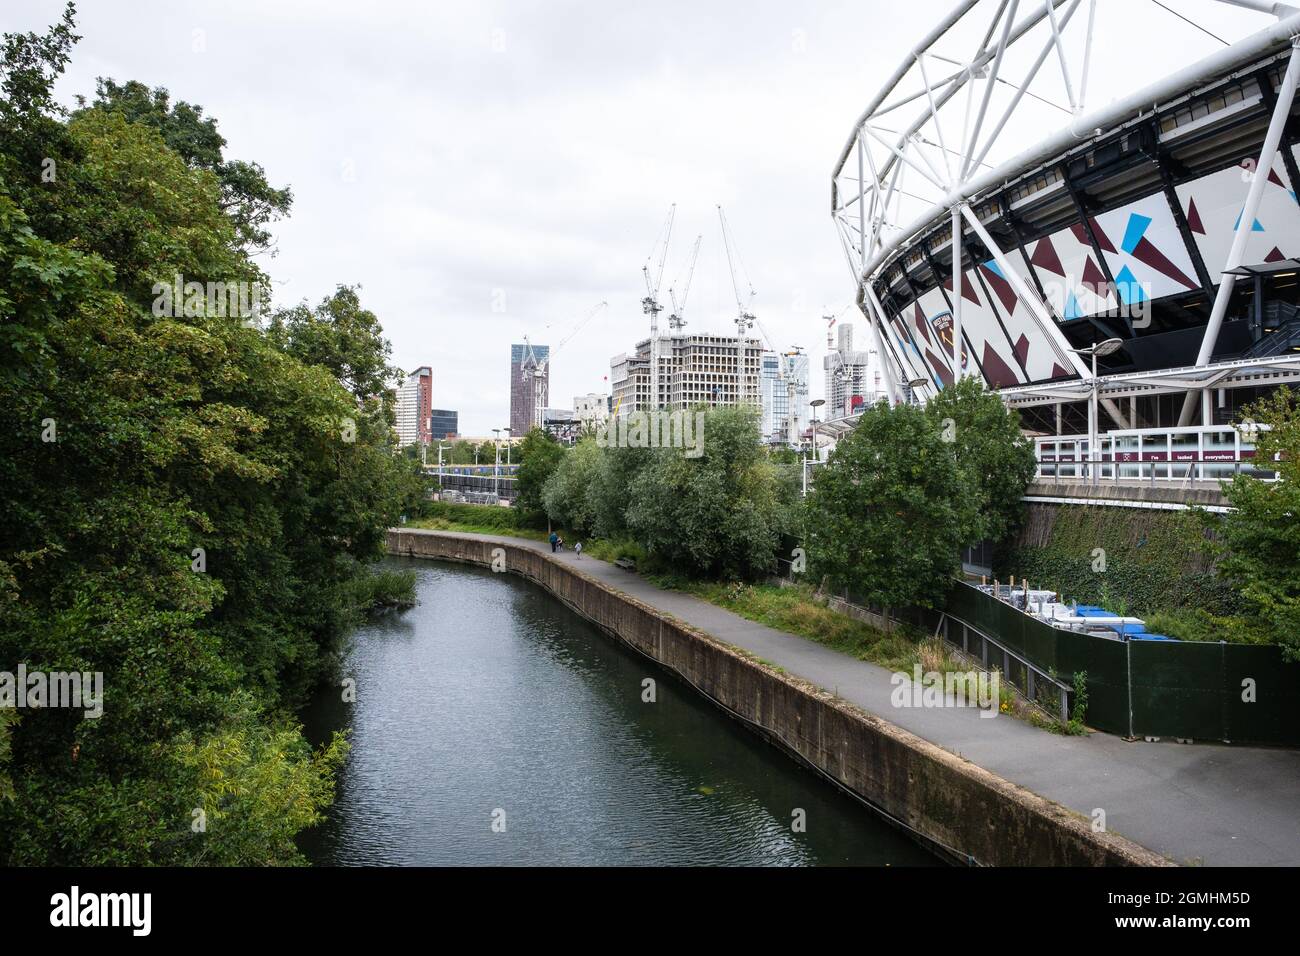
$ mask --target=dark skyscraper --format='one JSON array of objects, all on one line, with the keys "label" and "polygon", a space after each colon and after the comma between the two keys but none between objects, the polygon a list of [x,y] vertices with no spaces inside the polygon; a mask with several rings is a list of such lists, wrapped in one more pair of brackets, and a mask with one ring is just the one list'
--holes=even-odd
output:
[{"label": "dark skyscraper", "polygon": [[457,435],[459,431],[458,426],[458,414],[457,410],[432,409],[430,413],[430,430],[433,441],[439,441]]},{"label": "dark skyscraper", "polygon": [[522,437],[536,424],[540,424],[539,416],[549,402],[549,346],[526,343],[511,345],[510,388],[510,426],[512,435]]}]

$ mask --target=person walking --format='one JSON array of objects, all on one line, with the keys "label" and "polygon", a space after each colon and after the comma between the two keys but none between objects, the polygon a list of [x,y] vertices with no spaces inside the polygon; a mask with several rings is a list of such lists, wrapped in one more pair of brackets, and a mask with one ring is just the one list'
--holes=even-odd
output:
[{"label": "person walking", "polygon": [[577,559],[581,559],[582,548],[582,544],[579,540],[579,542],[575,543],[575,554]]},{"label": "person walking", "polygon": [[564,540],[561,535],[557,539],[557,551],[563,552],[564,548]]},{"label": "person walking", "polygon": [[549,537],[549,542],[553,553],[557,552],[557,545],[559,538],[556,532],[552,531]]}]

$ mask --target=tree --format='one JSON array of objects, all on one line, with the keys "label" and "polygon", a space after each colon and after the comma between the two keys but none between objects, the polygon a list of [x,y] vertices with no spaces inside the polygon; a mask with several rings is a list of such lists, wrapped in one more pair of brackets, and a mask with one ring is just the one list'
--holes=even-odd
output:
[{"label": "tree", "polygon": [[[362,582],[412,489],[410,465],[397,456],[379,385],[388,348],[375,317],[343,290],[300,331],[287,319],[276,338],[218,307],[154,310],[154,284],[181,272],[187,281],[263,281],[215,174],[175,152],[155,125],[131,120],[120,110],[86,109],[65,122],[53,108],[49,86],[64,67],[73,37],[71,12],[44,37],[6,35],[0,50],[0,447],[0,661],[24,662],[31,671],[96,671],[104,676],[103,716],[94,721],[66,708],[25,709],[0,725],[0,864],[147,864],[300,862],[293,836],[328,804],[342,744],[313,750],[285,714],[300,703],[307,688],[332,672],[346,630],[357,620]],[[230,824],[207,840],[190,829],[196,800]],[[38,156],[77,158],[43,181]]]},{"label": "tree", "polygon": [[756,412],[748,408],[719,408],[706,411],[700,456],[692,459],[679,448],[654,449],[620,500],[625,500],[627,524],[632,534],[645,545],[650,554],[674,570],[703,576],[736,579],[753,578],[772,571],[782,528],[790,521],[786,505],[778,496],[778,475],[761,446]]},{"label": "tree", "polygon": [[221,186],[220,208],[234,225],[242,247],[251,252],[264,251],[272,242],[267,224],[288,214],[293,202],[290,189],[271,187],[260,164],[225,159],[223,153],[227,143],[218,131],[215,118],[205,117],[203,107],[181,101],[171,104],[169,91],[161,87],[150,90],[137,80],[120,84],[109,78],[99,78],[96,98],[87,107],[83,97],[78,98],[83,112],[89,110],[119,114],[128,122],[156,130],[169,148],[191,167],[211,171]]},{"label": "tree", "polygon": [[542,499],[545,512],[553,523],[572,529],[576,533],[591,535],[596,529],[597,504],[601,486],[599,480],[601,471],[605,467],[604,450],[597,446],[593,439],[579,442],[565,451],[554,470],[543,486]]},{"label": "tree", "polygon": [[302,303],[294,307],[277,311],[271,316],[267,335],[277,346],[303,363],[328,369],[359,403],[380,402],[390,414],[395,398],[394,392],[402,377],[401,370],[389,364],[391,357],[391,346],[383,336],[377,315],[361,306],[358,287],[340,285],[332,295],[325,298],[313,309]]},{"label": "tree", "polygon": [[516,479],[517,498],[514,504],[525,524],[536,524],[546,519],[546,510],[543,498],[544,487],[565,456],[565,450],[551,435],[541,428],[534,427],[527,434],[516,450],[520,460],[520,464]]},{"label": "tree", "polygon": [[630,491],[641,473],[654,462],[653,450],[647,448],[610,446],[603,449],[604,455],[601,468],[595,477],[593,510],[597,536],[612,540],[625,538],[632,534],[628,518],[629,508],[632,502]]},{"label": "tree", "polygon": [[854,430],[838,443],[828,462],[817,470],[815,483],[808,500],[807,527],[808,552],[813,571],[825,577],[836,590],[851,590],[857,599],[875,607],[932,606],[941,600],[959,563],[959,551],[973,525],[971,496],[951,443],[945,441],[928,413],[911,405],[890,406],[881,402],[866,409]]},{"label": "tree", "polygon": [[1225,495],[1233,510],[1224,515],[1221,525],[1222,543],[1226,551],[1220,572],[1238,584],[1242,594],[1268,624],[1290,660],[1300,659],[1300,399],[1285,386],[1245,410],[1245,420],[1268,428],[1249,427],[1255,440],[1257,462],[1277,470],[1280,481],[1267,482],[1240,474],[1224,486]]},{"label": "tree", "polygon": [[971,376],[943,389],[924,407],[933,427],[945,439],[953,443],[957,464],[964,474],[964,483],[972,496],[970,508],[965,509],[973,523],[963,532],[964,544],[971,545],[983,540],[999,541],[1014,532],[1021,522],[1024,511],[1023,497],[1036,470],[1036,460],[1032,445],[1022,435],[1017,414],[1009,410],[995,393],[988,390],[981,379]]}]

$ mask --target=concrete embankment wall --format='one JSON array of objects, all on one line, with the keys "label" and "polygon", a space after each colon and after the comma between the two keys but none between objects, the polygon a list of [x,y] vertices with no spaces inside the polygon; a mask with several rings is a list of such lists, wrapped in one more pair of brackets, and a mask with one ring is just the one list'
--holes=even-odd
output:
[{"label": "concrete embankment wall", "polygon": [[536,550],[443,532],[396,529],[389,532],[388,548],[394,554],[491,565],[495,548],[501,548],[506,570],[536,582],[597,626],[671,670],[722,707],[750,723],[773,742],[822,771],[939,850],[964,861],[992,865],[1166,865],[1166,859],[1113,834],[1092,832],[1089,821],[802,681],[780,673],[725,644]]}]

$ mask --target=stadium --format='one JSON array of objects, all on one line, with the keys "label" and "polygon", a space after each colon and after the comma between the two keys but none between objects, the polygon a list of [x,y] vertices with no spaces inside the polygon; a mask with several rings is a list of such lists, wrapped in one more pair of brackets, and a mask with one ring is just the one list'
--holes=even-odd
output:
[{"label": "stadium", "polygon": [[[1269,390],[1300,378],[1300,201],[1300,134],[1294,102],[1300,63],[1294,56],[1300,9],[1256,0],[1221,0],[1206,6],[1230,13],[1245,35],[1230,42],[1161,3],[1159,7],[1219,42],[1208,54],[1130,88],[1123,74],[1151,39],[1101,27],[1096,0],[1030,2],[965,0],[917,43],[860,115],[832,170],[832,214],[893,400],[924,400],[962,375],[979,375],[1014,408],[1037,440],[1042,477],[1195,482],[1255,471],[1249,434],[1238,428],[1242,408]],[[1103,106],[1086,105],[1090,71],[1100,73],[1102,64],[1121,92]],[[826,423],[831,434],[852,426],[849,420]]]}]

